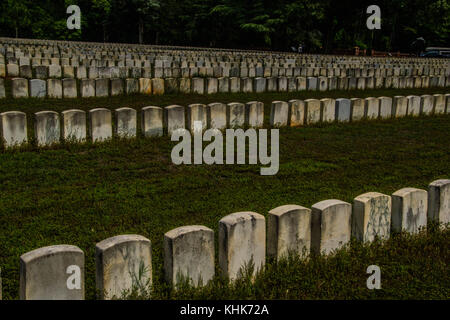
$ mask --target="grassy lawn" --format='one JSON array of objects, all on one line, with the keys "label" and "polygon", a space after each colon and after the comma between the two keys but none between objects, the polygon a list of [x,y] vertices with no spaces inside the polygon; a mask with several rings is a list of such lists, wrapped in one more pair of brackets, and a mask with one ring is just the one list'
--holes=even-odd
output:
[{"label": "grassy lawn", "polygon": [[[252,286],[244,278],[238,287],[228,287],[218,279],[210,287],[199,291],[187,289],[175,294],[168,289],[163,280],[162,240],[165,232],[184,225],[199,224],[212,228],[217,233],[218,221],[227,214],[249,210],[264,214],[274,207],[286,204],[296,204],[308,207],[319,201],[333,198],[351,202],[354,197],[365,192],[374,191],[390,194],[403,187],[426,188],[432,180],[450,177],[450,115],[445,115],[343,124],[322,124],[300,128],[284,128],[280,130],[280,170],[276,176],[260,176],[260,165],[208,166],[174,166],[169,156],[174,143],[167,137],[150,139],[114,140],[104,144],[64,145],[44,150],[29,148],[21,151],[0,151],[0,266],[2,270],[4,300],[18,298],[19,286],[19,256],[25,252],[48,245],[70,244],[79,246],[86,253],[86,298],[95,298],[95,243],[115,235],[135,233],[149,238],[152,242],[155,291],[152,298],[448,298],[450,291],[448,268],[450,247],[449,232],[435,232],[412,238],[400,236],[385,244],[376,243],[369,247],[356,246],[329,259],[313,258],[308,264],[292,259],[277,265],[271,264]],[[46,109],[60,111],[75,107],[85,109],[104,107],[159,105],[239,101],[244,102],[255,100],[264,102],[267,108],[271,101],[303,98],[388,96],[413,94],[444,93],[444,89],[397,90],[249,95],[179,96],[146,97],[142,96],[79,100],[0,100],[0,111],[19,110],[34,112]],[[382,290],[376,292],[367,290],[365,269],[371,264],[378,264],[382,269]]]}]

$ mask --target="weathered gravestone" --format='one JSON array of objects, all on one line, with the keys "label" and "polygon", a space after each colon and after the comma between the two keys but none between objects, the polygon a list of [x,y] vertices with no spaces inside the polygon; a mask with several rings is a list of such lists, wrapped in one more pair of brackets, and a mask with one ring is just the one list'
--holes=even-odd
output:
[{"label": "weathered gravestone", "polygon": [[337,99],[336,100],[336,120],[340,122],[347,122],[350,120],[351,112],[351,104],[349,99],[341,98]]},{"label": "weathered gravestone", "polygon": [[19,65],[17,64],[7,64],[6,69],[7,69],[7,73],[8,77],[19,77],[20,74],[19,69]]},{"label": "weathered gravestone", "polygon": [[204,78],[193,78],[191,79],[192,87],[192,92],[198,94],[204,94],[205,86],[204,82]]},{"label": "weathered gravestone", "polygon": [[66,98],[77,98],[77,89],[76,80],[71,78],[67,78],[62,80],[63,88],[63,97]]},{"label": "weathered gravestone", "polygon": [[63,95],[62,86],[62,81],[59,79],[48,79],[47,82],[47,88],[48,98],[50,98],[61,99]]},{"label": "weathered gravestone", "polygon": [[202,226],[185,226],[167,232],[164,236],[164,265],[166,281],[175,286],[183,280],[187,280],[190,284],[195,286],[206,285],[209,281],[213,279],[215,272],[214,258],[215,254],[214,243],[214,232],[209,228]]},{"label": "weathered gravestone", "polygon": [[403,188],[392,194],[392,230],[397,232],[404,231],[411,233],[415,233],[419,232],[420,228],[425,228],[427,223],[428,195],[427,191],[414,188]]},{"label": "weathered gravestone", "polygon": [[392,114],[392,106],[393,102],[392,98],[388,97],[381,97],[379,98],[380,104],[380,110],[379,114],[381,119],[387,119],[391,118]]},{"label": "weathered gravestone", "polygon": [[317,85],[318,79],[315,77],[308,77],[307,80],[307,90],[313,90],[313,91],[317,90],[318,84]]},{"label": "weathered gravestone", "polygon": [[30,91],[30,97],[41,98],[45,98],[47,94],[46,81],[38,79],[33,79],[29,81]]},{"label": "weathered gravestone", "polygon": [[378,119],[379,115],[380,106],[380,102],[378,98],[370,97],[365,99],[365,115],[367,119]]},{"label": "weathered gravestone", "polygon": [[46,66],[36,66],[35,69],[35,74],[37,79],[39,79],[46,80],[48,77],[48,67]]},{"label": "weathered gravestone", "polygon": [[320,122],[321,118],[321,104],[319,100],[315,99],[308,99],[303,102],[305,102],[306,110],[306,116],[305,120],[306,124],[311,124]]},{"label": "weathered gravestone", "polygon": [[450,179],[442,179],[434,181],[429,185],[428,194],[428,219],[435,222],[446,224],[450,222]]},{"label": "weathered gravestone", "polygon": [[309,256],[311,240],[311,210],[297,205],[286,205],[275,208],[269,211],[268,219],[267,250],[267,256],[279,259],[286,256],[291,253],[300,256]]},{"label": "weathered gravestone", "polygon": [[421,98],[418,96],[407,96],[408,104],[407,114],[411,116],[416,116],[420,115],[421,105]]},{"label": "weathered gravestone", "polygon": [[140,78],[139,81],[139,92],[142,94],[151,95],[152,93],[152,83],[151,79],[147,78]]},{"label": "weathered gravestone", "polygon": [[227,107],[225,104],[221,103],[212,103],[208,105],[207,105],[206,109],[207,117],[207,123],[209,128],[221,130],[226,129],[227,125]]},{"label": "weathered gravestone", "polygon": [[381,239],[386,239],[390,237],[391,214],[391,197],[377,192],[369,192],[359,196],[354,199],[352,223],[352,233],[356,238],[357,240],[365,242],[372,242],[377,236]]},{"label": "weathered gravestone", "polygon": [[153,106],[150,106],[142,108],[141,121],[141,128],[143,135],[147,137],[158,136],[163,136],[163,109],[159,107]]},{"label": "weathered gravestone", "polygon": [[65,141],[82,142],[86,140],[86,114],[83,110],[72,109],[68,110],[62,112],[62,120],[63,124],[62,129],[62,136]]},{"label": "weathered gravestone", "polygon": [[7,147],[13,147],[27,142],[27,127],[26,114],[22,112],[14,111],[8,111],[0,114],[0,131],[1,137]]},{"label": "weathered gravestone", "polygon": [[109,95],[109,79],[105,78],[106,79],[96,79],[95,82],[95,96],[98,97],[108,97]]},{"label": "weathered gravestone", "polygon": [[128,107],[122,107],[124,108],[119,108],[115,110],[115,118],[116,120],[115,133],[118,137],[125,138],[135,137],[137,130],[137,114],[136,110]]},{"label": "weathered gravestone", "polygon": [[266,91],[266,79],[264,78],[259,77],[254,79],[254,84],[255,92],[257,93],[261,93]]},{"label": "weathered gravestone", "polygon": [[115,79],[111,79],[111,96],[114,96],[121,95],[124,93],[124,89],[123,80],[119,78],[113,78]]},{"label": "weathered gravestone", "polygon": [[139,89],[139,84],[137,79],[135,79],[129,78],[125,80],[126,85],[125,86],[126,90],[126,94],[129,94],[127,95],[138,93]]},{"label": "weathered gravestone", "polygon": [[61,67],[60,65],[50,65],[49,68],[49,77],[52,78],[60,78],[62,76],[62,72]]},{"label": "weathered gravestone", "polygon": [[[207,126],[207,110],[205,105],[201,104],[192,104],[187,107],[187,122],[188,126],[187,129],[191,131],[193,134],[195,131],[201,133],[202,130],[206,130]],[[195,126],[195,122],[201,122],[202,128],[196,128]]]},{"label": "weathered gravestone", "polygon": [[153,94],[156,95],[160,95],[164,94],[164,79],[160,78],[153,78],[152,81],[152,86]]},{"label": "weathered gravestone", "polygon": [[230,90],[230,85],[229,78],[227,77],[221,77],[219,78],[218,79],[218,92],[223,93],[228,93]]},{"label": "weathered gravestone", "polygon": [[406,116],[407,112],[408,103],[408,99],[406,97],[402,96],[394,96],[393,101],[393,107],[392,112],[394,117],[402,117]]},{"label": "weathered gravestone", "polygon": [[358,121],[362,120],[365,116],[365,99],[357,98],[352,98],[350,99],[351,107],[351,120],[354,121]]},{"label": "weathered gravestone", "polygon": [[30,65],[24,65],[20,66],[20,73],[19,71],[20,77],[25,78],[31,79],[32,77],[32,69]]},{"label": "weathered gravestone", "polygon": [[85,98],[94,97],[95,97],[95,80],[89,79],[83,79],[80,81],[80,85],[81,97]]},{"label": "weathered gravestone", "polygon": [[109,109],[101,108],[96,108],[98,109],[93,109],[89,111],[89,116],[90,124],[89,129],[91,138],[93,142],[99,142],[113,138],[112,137],[112,127],[111,112]]},{"label": "weathered gravestone", "polygon": [[20,300],[84,300],[85,295],[84,266],[85,259],[83,251],[76,246],[62,245],[56,245],[37,249],[22,255],[20,259]]},{"label": "weathered gravestone", "polygon": [[178,129],[184,129],[185,127],[185,114],[184,107],[182,106],[176,105],[172,105],[165,108],[164,109],[165,116],[164,118],[165,122],[165,126],[167,129],[168,135],[171,136],[173,132],[177,130]]},{"label": "weathered gravestone", "polygon": [[38,146],[48,146],[54,144],[59,143],[60,137],[60,128],[59,113],[52,111],[43,111],[35,113],[34,130],[35,137],[37,142]]},{"label": "weathered gravestone", "polygon": [[289,107],[288,103],[281,101],[274,101],[271,106],[270,121],[270,125],[273,127],[277,127],[286,126],[288,125]]},{"label": "weathered gravestone", "polygon": [[328,254],[346,245],[350,241],[351,235],[351,204],[338,200],[333,199],[331,200],[325,200],[315,204],[312,207],[311,234],[311,251],[317,254],[319,253]]},{"label": "weathered gravestone", "polygon": [[96,244],[96,286],[98,293],[100,299],[116,299],[123,298],[132,293],[140,295],[148,294],[152,281],[152,257],[150,240],[138,235],[121,235],[106,239]]},{"label": "weathered gravestone", "polygon": [[227,121],[229,125],[229,128],[236,128],[243,127],[245,123],[245,105],[241,103],[229,103],[227,106]]},{"label": "weathered gravestone", "polygon": [[321,121],[326,122],[333,122],[335,119],[335,103],[336,103],[335,99],[326,98],[320,100],[322,117],[321,115]]},{"label": "weathered gravestone", "polygon": [[264,123],[264,104],[261,102],[253,101],[246,103],[246,118],[245,123],[246,123],[251,127],[255,128],[262,127]]},{"label": "weathered gravestone", "polygon": [[240,275],[240,271],[247,269],[252,262],[254,274],[263,267],[265,263],[266,243],[266,234],[265,219],[262,215],[252,212],[239,212],[228,215],[219,221],[219,264],[223,275],[231,280],[236,280]]},{"label": "weathered gravestone", "polygon": [[290,126],[294,127],[296,126],[300,126],[304,125],[306,111],[305,102],[302,100],[291,100],[289,101],[290,113]]},{"label": "weathered gravestone", "polygon": [[206,81],[206,93],[209,94],[213,94],[218,92],[218,80],[215,78],[207,78]]},{"label": "weathered gravestone", "polygon": [[237,93],[241,91],[241,85],[240,78],[235,77],[232,77],[230,78],[229,79],[230,92],[232,93]]},{"label": "weathered gravestone", "polygon": [[430,115],[433,113],[433,96],[429,95],[422,95],[420,98],[420,112],[421,114]]},{"label": "weathered gravestone", "polygon": [[177,93],[180,91],[179,86],[179,82],[178,78],[167,78],[165,79],[164,80],[164,93],[169,94]]},{"label": "weathered gravestone", "polygon": [[29,88],[28,81],[27,79],[19,78],[13,78],[12,81],[12,94],[13,98],[28,98],[29,96]]},{"label": "weathered gravestone", "polygon": [[437,94],[433,95],[434,113],[437,114],[441,114],[445,113],[445,96],[442,94]]}]

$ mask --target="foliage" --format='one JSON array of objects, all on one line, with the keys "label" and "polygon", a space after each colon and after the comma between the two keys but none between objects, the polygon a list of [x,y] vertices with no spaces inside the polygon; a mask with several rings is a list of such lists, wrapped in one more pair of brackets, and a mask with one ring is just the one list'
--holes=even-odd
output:
[{"label": "foliage", "polygon": [[[450,42],[450,3],[446,0],[382,0],[377,3],[381,7],[382,29],[371,31],[366,28],[367,13],[366,8],[373,3],[367,0],[286,0],[278,1],[256,0],[104,0],[43,0],[39,1],[21,0],[6,0],[1,3],[0,20],[0,36],[57,39],[76,39],[88,41],[101,41],[177,45],[245,48],[260,48],[287,51],[301,43],[307,52],[330,52],[336,48],[350,48],[359,43],[368,49],[415,52],[411,45],[416,38],[424,37],[427,46],[436,45],[448,46]],[[69,4],[79,4],[82,14],[82,31],[64,30],[64,22],[67,18],[66,9]]]}]

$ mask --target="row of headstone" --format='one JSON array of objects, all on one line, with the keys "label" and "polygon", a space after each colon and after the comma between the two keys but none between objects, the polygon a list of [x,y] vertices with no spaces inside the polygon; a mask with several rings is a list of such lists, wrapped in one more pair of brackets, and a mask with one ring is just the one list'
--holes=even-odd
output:
[{"label": "row of headstone", "polygon": [[398,118],[399,117],[450,113],[450,94],[434,94],[436,95],[408,96],[383,97],[355,98],[348,99],[344,98],[335,99],[327,98],[321,99],[291,100],[288,102],[276,101],[271,104],[270,123],[271,127],[292,126],[298,126],[307,125],[320,122],[331,122],[336,121],[341,122],[358,121],[362,120]]},{"label": "row of headstone", "polygon": [[[360,90],[380,88],[413,88],[450,87],[450,77],[438,76],[418,76],[416,77],[389,77],[385,78],[367,77],[301,77],[239,78],[235,77],[229,78],[165,78],[141,78],[137,79],[129,78],[124,80],[119,78],[109,79],[105,78],[76,80],[72,78],[43,80],[39,79],[28,80],[24,78],[12,78],[11,94],[13,98],[70,98],[105,97],[126,94],[151,94],[158,95],[166,93],[188,93],[200,94],[233,93],[292,92],[308,90],[313,91],[346,90]],[[5,97],[5,91],[4,80],[0,81],[0,98]]]},{"label": "row of headstone", "polygon": [[[347,245],[353,237],[360,242],[371,242],[377,239],[388,239],[393,232],[404,232],[415,234],[426,228],[428,222],[436,222],[442,225],[450,224],[450,180],[441,179],[430,183],[428,191],[415,188],[402,188],[390,196],[376,192],[370,192],[357,196],[352,204],[336,199],[322,201],[312,205],[311,209],[297,205],[284,205],[268,211],[266,226],[266,216],[253,212],[240,212],[231,214],[219,220],[218,235],[218,262],[222,275],[232,281],[242,276],[244,268],[253,266],[253,276],[263,268],[267,257],[279,260],[291,253],[306,259],[311,253],[329,255]],[[20,259],[20,299],[32,300],[73,299],[82,300],[85,296],[85,254],[79,247],[67,245],[58,245],[42,248],[23,254]],[[96,262],[96,287],[99,299],[113,299],[122,298],[131,293],[151,295],[152,275],[152,252],[150,240],[138,235],[122,235],[106,239],[96,244],[95,256]],[[195,225],[179,227],[164,234],[164,267],[166,281],[176,288],[179,283],[187,281],[194,286],[206,285],[215,275],[215,234],[209,227]]]},{"label": "row of headstone", "polygon": [[317,67],[294,67],[290,68],[278,67],[248,66],[250,67],[236,66],[220,66],[220,65],[209,67],[182,67],[120,66],[61,66],[56,64],[31,66],[27,64],[22,65],[11,63],[5,65],[0,63],[0,77],[11,77],[35,78],[45,80],[49,78],[73,78],[82,79],[87,78],[91,79],[102,78],[138,78],[142,77],[151,78],[172,78],[212,77],[248,77],[252,78],[259,77],[276,77],[280,76],[293,77],[301,76],[308,77],[328,76],[365,77],[410,76],[450,76],[445,68],[423,68],[419,69],[381,68],[345,68],[339,67],[335,68]]},{"label": "row of headstone", "polygon": [[210,50],[175,50],[171,49],[163,50],[135,50],[136,46],[121,49],[105,50],[101,48],[79,49],[54,48],[49,49],[42,48],[36,45],[16,47],[7,45],[2,47],[0,38],[0,63],[15,63],[21,65],[47,65],[51,64],[64,66],[64,65],[76,67],[82,65],[86,66],[98,64],[96,66],[129,66],[176,67],[195,66],[200,67],[217,65],[221,63],[238,63],[244,66],[255,64],[278,67],[303,65],[308,66],[348,65],[365,67],[382,66],[390,66],[403,68],[427,66],[432,67],[439,67],[446,66],[448,62],[444,59],[430,58],[365,57],[356,56],[322,55],[299,54],[282,52],[278,53],[268,51],[256,52],[249,50],[237,52],[233,49],[226,52],[214,49]]},{"label": "row of headstone", "polygon": [[[288,126],[300,126],[320,122],[341,121],[339,122],[357,121],[363,119],[384,119],[396,117],[450,113],[450,95],[435,94],[437,95],[383,97],[378,98],[322,99],[292,100],[288,102],[274,101],[271,106],[270,117],[270,126],[275,127]],[[69,142],[83,142],[89,138],[94,142],[99,142],[111,139],[113,135],[122,138],[129,138],[136,137],[138,133],[137,110],[125,107],[114,110],[114,122],[111,110],[104,108],[91,109],[88,113],[88,122],[85,111],[74,109],[64,111],[60,114],[53,111],[42,111],[34,114],[34,136],[38,146],[48,146],[56,144],[63,140]],[[264,123],[264,106],[262,102],[253,101],[245,104],[241,103],[212,103],[208,105],[200,104],[191,104],[187,108],[177,105],[173,105],[163,108],[155,106],[149,106],[141,109],[140,126],[141,134],[146,137],[161,136],[166,132],[169,136],[176,130],[185,128],[193,132],[195,122],[200,120],[203,129],[211,128],[221,130],[228,128],[248,127],[262,127]],[[24,112],[16,111],[9,111],[0,114],[0,135],[6,147],[14,147],[28,142],[27,121],[27,116]]]},{"label": "row of headstone", "polygon": [[[151,79],[147,78],[133,79],[84,79],[78,81],[72,78],[62,79],[50,79],[46,80],[36,79],[29,80],[22,78],[14,78],[12,81],[12,98],[52,98],[56,99],[69,98],[75,98],[106,97],[127,94],[136,94],[138,93],[150,95],[159,95],[164,94],[165,86],[164,80],[155,78]],[[3,82],[0,82],[0,92],[3,85]]]},{"label": "row of headstone", "polygon": [[105,60],[127,61],[127,65],[133,66],[128,61],[133,60],[151,60],[157,68],[157,61],[164,63],[172,61],[189,60],[201,62],[227,61],[250,62],[256,59],[264,61],[294,64],[320,63],[324,64],[338,62],[373,64],[410,65],[416,64],[421,65],[446,65],[445,59],[402,58],[388,57],[390,58],[376,57],[336,56],[326,55],[300,55],[292,53],[226,49],[152,46],[117,44],[101,44],[74,42],[50,42],[26,41],[22,39],[9,39],[1,38],[0,42],[5,44],[2,50],[9,62],[19,59],[38,59],[42,58],[53,59],[52,63],[57,63],[59,58],[66,61],[61,61],[61,65],[69,64],[76,66],[87,57]]}]

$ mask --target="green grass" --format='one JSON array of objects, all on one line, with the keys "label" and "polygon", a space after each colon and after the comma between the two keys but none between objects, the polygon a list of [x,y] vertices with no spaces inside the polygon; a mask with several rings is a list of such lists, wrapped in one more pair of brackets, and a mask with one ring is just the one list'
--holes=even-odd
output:
[{"label": "green grass", "polygon": [[[198,291],[187,288],[179,293],[170,292],[163,280],[162,240],[165,232],[184,225],[201,224],[217,231],[218,221],[227,214],[249,210],[264,214],[274,207],[286,204],[296,204],[308,207],[319,201],[334,198],[350,202],[358,195],[371,190],[390,194],[403,187],[426,188],[431,181],[450,176],[450,116],[444,115],[342,124],[322,124],[300,128],[284,128],[280,130],[280,170],[276,176],[260,176],[260,165],[176,166],[171,163],[170,152],[175,144],[167,137],[150,139],[114,140],[105,144],[66,145],[40,150],[33,148],[0,152],[0,266],[2,270],[4,300],[18,298],[19,282],[19,258],[21,254],[43,246],[59,244],[78,245],[86,254],[86,297],[95,298],[95,243],[115,235],[133,233],[143,235],[152,241],[155,292],[153,298],[408,298],[448,298],[450,283],[448,276],[449,232],[433,233],[406,240],[400,237],[385,245],[375,244],[370,248],[356,248],[325,261],[313,259],[310,264],[292,261],[278,266],[270,264],[267,272],[257,279],[254,287],[248,284],[229,288],[217,279],[211,287]],[[162,97],[123,97],[82,101],[84,108],[147,105],[186,104],[193,102],[264,101],[287,100],[296,96],[270,94],[262,96],[239,95],[226,98],[186,96]],[[64,110],[75,106],[77,102],[57,101],[54,105],[47,100],[40,101],[23,100],[22,110],[29,112],[40,110],[45,106],[52,110]],[[375,292],[365,289],[365,267],[378,263],[382,269],[382,290]],[[400,91],[378,92],[373,96],[407,94]],[[11,99],[0,101],[2,111],[11,107]],[[313,93],[321,98],[332,93]],[[359,92],[356,96],[373,95],[366,92]]]}]

